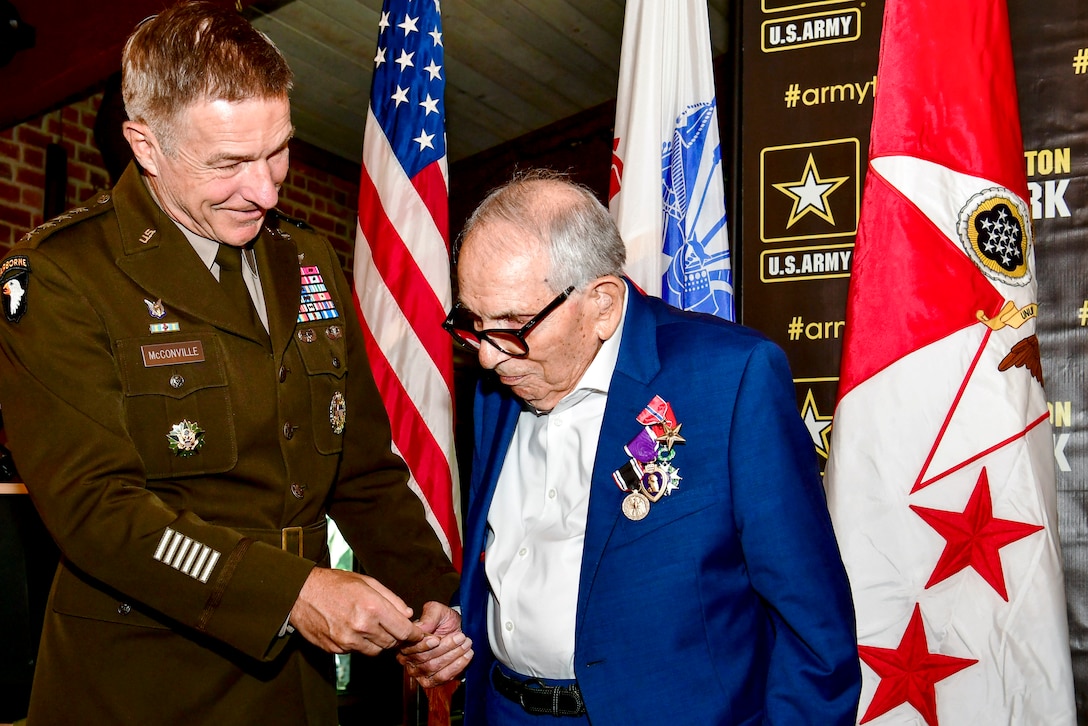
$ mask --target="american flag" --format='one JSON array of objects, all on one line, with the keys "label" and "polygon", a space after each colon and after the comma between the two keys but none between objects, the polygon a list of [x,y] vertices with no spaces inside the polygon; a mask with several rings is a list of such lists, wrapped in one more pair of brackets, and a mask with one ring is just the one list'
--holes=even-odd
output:
[{"label": "american flag", "polygon": [[386,0],[380,17],[371,96],[364,137],[354,269],[356,294],[368,357],[391,421],[393,445],[411,470],[411,485],[425,505],[428,517],[456,568],[460,569],[461,553],[458,516],[458,481],[452,428],[453,372],[451,344],[440,325],[452,303],[449,261],[448,191],[444,103],[445,73],[439,0]]}]

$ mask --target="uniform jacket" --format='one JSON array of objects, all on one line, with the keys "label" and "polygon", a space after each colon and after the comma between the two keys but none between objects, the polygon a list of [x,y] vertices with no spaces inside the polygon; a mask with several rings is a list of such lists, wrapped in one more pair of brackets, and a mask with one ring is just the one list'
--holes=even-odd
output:
[{"label": "uniform jacket", "polygon": [[[833,535],[811,442],[797,413],[791,377],[782,350],[753,331],[706,316],[684,313],[629,288],[629,303],[616,368],[610,385],[593,472],[577,605],[574,667],[593,725],[719,724],[853,725],[860,687],[853,612],[846,576]],[[465,534],[465,556],[460,597],[466,634],[473,639],[475,655],[466,679],[466,726],[482,725],[488,674],[494,660],[487,640],[487,583],[483,565],[488,513],[499,472],[520,411],[518,401],[494,378],[484,378],[476,396],[476,446]],[[631,522],[620,510],[625,496],[611,476],[630,459],[623,448],[643,427],[635,418],[656,395],[671,405],[686,442],[673,445],[680,487],[653,504],[644,520]]]},{"label": "uniform jacket", "polygon": [[[314,232],[270,216],[254,247],[268,311],[270,336],[256,330],[228,299],[177,227],[156,205],[132,166],[114,190],[28,234],[2,264],[2,279],[18,277],[25,294],[21,318],[0,320],[0,403],[15,460],[36,506],[63,554],[47,607],[29,718],[35,724],[336,724],[331,658],[295,635],[277,637],[313,564],[327,560],[322,525],[329,513],[367,570],[417,609],[427,600],[448,601],[457,578],[407,484],[404,464],[391,452],[388,422],[367,364],[354,303],[334,250]],[[172,445],[167,434],[203,429],[202,446]]]}]

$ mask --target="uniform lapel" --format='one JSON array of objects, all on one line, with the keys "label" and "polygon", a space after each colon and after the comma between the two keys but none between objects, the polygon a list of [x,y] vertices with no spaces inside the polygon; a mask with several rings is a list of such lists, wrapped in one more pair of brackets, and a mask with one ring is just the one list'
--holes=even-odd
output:
[{"label": "uniform lapel", "polygon": [[266,228],[262,233],[255,249],[262,282],[269,324],[269,332],[274,353],[280,353],[286,348],[295,329],[299,311],[301,288],[297,245],[287,235],[271,232]]},{"label": "uniform lapel", "polygon": [[623,495],[612,480],[612,473],[628,460],[622,448],[640,431],[636,418],[654,394],[649,386],[660,369],[656,338],[656,326],[653,314],[640,293],[628,285],[628,305],[616,368],[611,380],[594,465],[579,587],[576,630],[581,631],[587,602],[600,561],[612,532],[622,515],[621,506]]},{"label": "uniform lapel", "polygon": [[238,309],[228,298],[172,219],[161,210],[149,194],[134,164],[129,166],[113,192],[123,251],[123,255],[117,262],[119,268],[146,291],[152,301],[161,300],[166,308],[180,311],[237,335],[261,342],[260,332],[253,330],[247,312]]},{"label": "uniform lapel", "polygon": [[[490,453],[483,462],[483,468],[475,479],[478,483],[471,499],[471,507],[467,520],[470,524],[471,530],[466,532],[466,547],[476,547],[482,552],[486,534],[486,519],[495,491],[500,471],[515,430],[520,411],[520,406],[516,398],[508,394],[500,394],[489,402],[494,405],[485,405],[480,412],[483,418],[478,430],[494,433],[491,442],[480,442],[480,449]],[[466,556],[476,556],[480,552],[471,552],[466,548]]]}]

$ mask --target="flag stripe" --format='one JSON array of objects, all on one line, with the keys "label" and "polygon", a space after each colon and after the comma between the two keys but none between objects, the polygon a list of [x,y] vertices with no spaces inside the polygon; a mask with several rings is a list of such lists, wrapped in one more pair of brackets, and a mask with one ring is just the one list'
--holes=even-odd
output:
[{"label": "flag stripe", "polygon": [[[440,326],[450,301],[440,299],[429,281],[435,279],[433,270],[426,274],[417,260],[433,265],[435,259],[448,260],[448,246],[438,235],[408,237],[415,242],[415,250],[408,247],[398,225],[385,214],[386,205],[378,189],[396,188],[388,182],[382,188],[372,180],[370,165],[365,164],[361,178],[359,201],[359,223],[363,241],[369,249],[369,263],[376,269],[390,290],[404,291],[404,295],[397,295],[397,306],[422,342],[425,350],[440,370],[452,367],[452,351],[448,338]],[[404,185],[412,194],[397,194],[397,201],[409,203],[418,199],[412,186]],[[425,212],[431,218],[429,207],[405,210],[409,218],[417,218]],[[386,170],[390,164],[383,163],[377,168]],[[449,278],[447,266],[443,274]],[[381,171],[373,176],[382,176]]]},{"label": "flag stripe", "polygon": [[[366,323],[363,319],[362,326],[368,354],[377,385],[382,392],[387,408],[397,411],[398,415],[391,418],[394,442],[412,472],[426,471],[437,480],[431,481],[424,502],[430,517],[439,524],[444,547],[454,562],[461,562],[461,549],[458,525],[453,498],[453,473],[440,445],[416,403],[402,384],[403,379],[395,373]],[[414,487],[422,489],[417,478],[413,475]]]},{"label": "flag stripe", "polygon": [[[452,364],[442,368],[426,363],[434,360],[424,348],[415,328],[410,325],[402,313],[396,298],[366,258],[369,247],[359,244],[356,251],[357,261],[363,276],[357,280],[356,291],[359,307],[370,311],[369,318],[380,322],[380,327],[368,326],[368,335],[379,350],[383,363],[395,376],[398,389],[403,389],[426,424],[430,435],[438,441],[444,451],[452,451],[454,445],[452,428],[449,424],[452,414],[452,381],[445,371],[451,370]],[[449,352],[448,339],[439,339]],[[387,403],[387,408],[393,411],[402,410]],[[361,316],[365,325],[367,320]]]}]

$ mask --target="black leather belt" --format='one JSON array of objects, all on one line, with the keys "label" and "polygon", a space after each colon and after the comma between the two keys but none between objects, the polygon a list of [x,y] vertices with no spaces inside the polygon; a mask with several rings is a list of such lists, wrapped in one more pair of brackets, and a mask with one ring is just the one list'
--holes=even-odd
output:
[{"label": "black leather belt", "polygon": [[575,683],[563,686],[549,686],[536,679],[521,681],[507,675],[496,665],[492,670],[492,681],[498,693],[518,704],[528,713],[534,715],[569,716],[581,716],[587,713],[579,686]]}]

